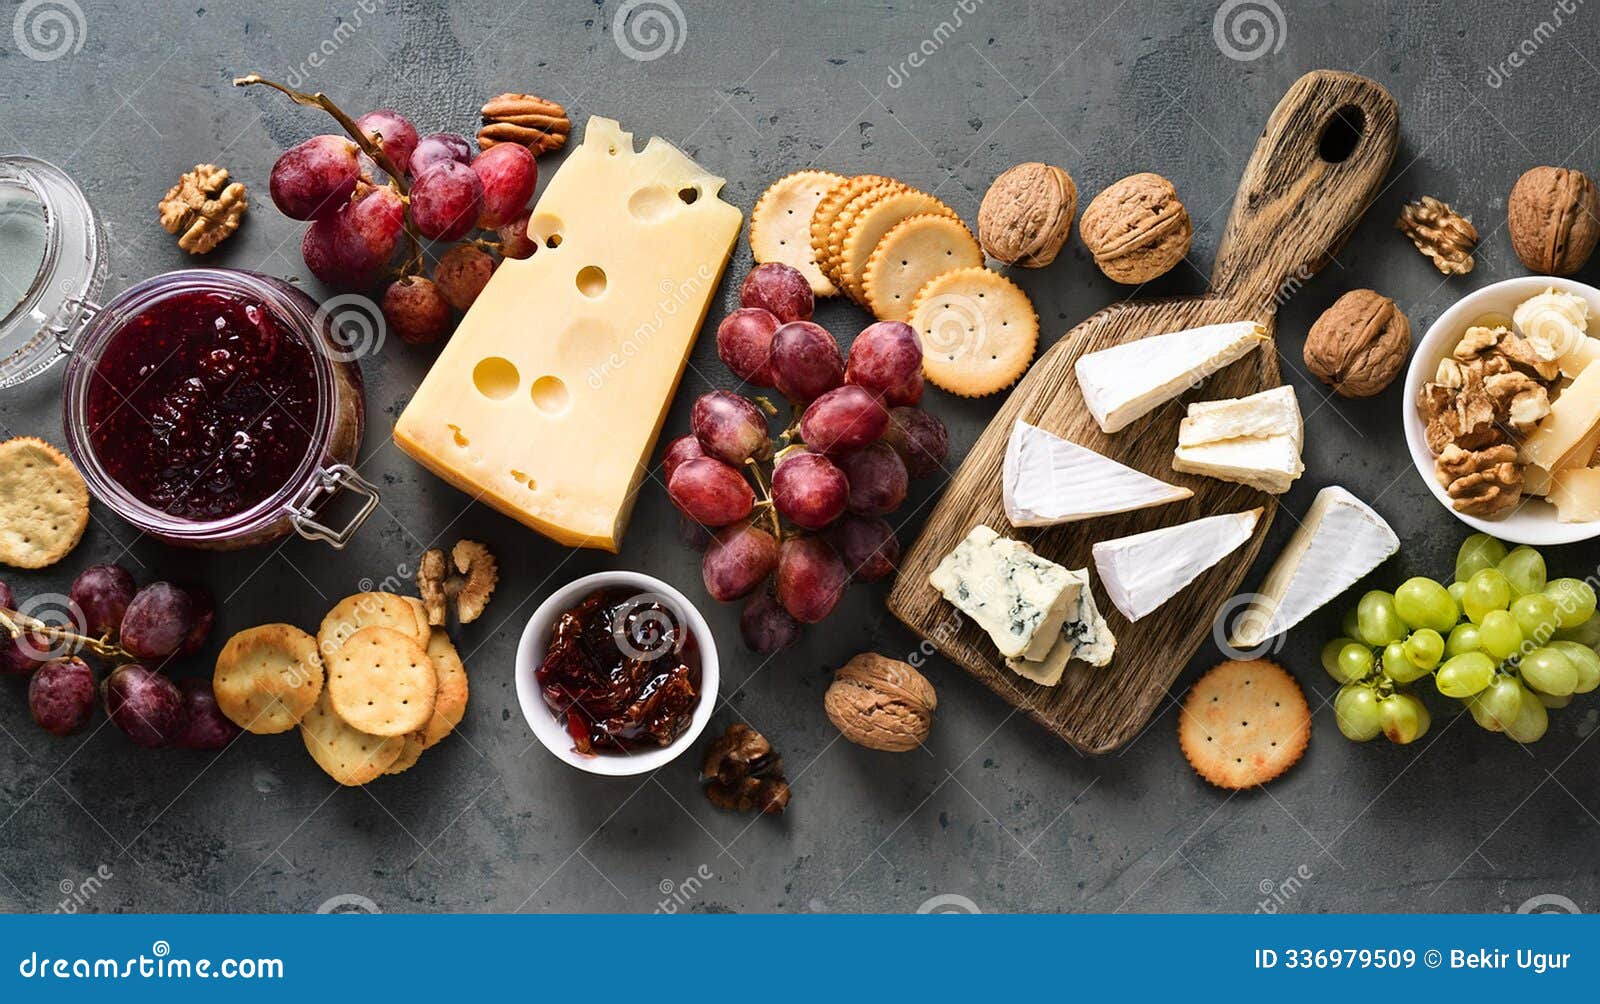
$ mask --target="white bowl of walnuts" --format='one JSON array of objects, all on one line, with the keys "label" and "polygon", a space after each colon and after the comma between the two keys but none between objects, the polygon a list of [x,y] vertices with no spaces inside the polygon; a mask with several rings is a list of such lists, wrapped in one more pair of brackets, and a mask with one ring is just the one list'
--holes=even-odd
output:
[{"label": "white bowl of walnuts", "polygon": [[1438,318],[1418,343],[1407,372],[1402,407],[1407,444],[1418,472],[1440,503],[1472,528],[1506,540],[1537,546],[1571,543],[1600,536],[1600,423],[1589,428],[1587,415],[1600,413],[1600,369],[1579,380],[1588,363],[1600,358],[1600,290],[1567,278],[1532,276],[1500,281],[1464,296]]}]

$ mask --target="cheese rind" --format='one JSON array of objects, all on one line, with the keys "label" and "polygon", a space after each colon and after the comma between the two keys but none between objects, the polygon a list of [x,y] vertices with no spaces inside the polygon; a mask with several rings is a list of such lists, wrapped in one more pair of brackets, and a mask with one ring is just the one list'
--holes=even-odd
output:
[{"label": "cheese rind", "polygon": [[636,152],[632,136],[612,120],[595,117],[540,199],[528,227],[541,246],[530,259],[502,261],[395,424],[395,440],[403,451],[457,488],[565,545],[617,550],[668,407],[742,224],[742,212],[717,197],[724,183],[658,136]]},{"label": "cheese rind", "polygon": [[1155,610],[1249,539],[1264,509],[1259,507],[1249,511],[1209,517],[1094,544],[1092,552],[1099,577],[1114,605],[1130,621],[1136,621]]},{"label": "cheese rind", "polygon": [[1034,553],[1025,543],[1001,537],[993,529],[979,524],[930,574],[929,582],[988,633],[1003,657],[1040,661],[1048,654],[1067,617],[1075,611],[1082,582],[1062,567]]},{"label": "cheese rind", "polygon": [[1237,616],[1230,644],[1239,648],[1251,648],[1288,630],[1344,592],[1400,549],[1400,542],[1391,527],[1372,508],[1341,486],[1329,486],[1320,491],[1288,544],[1274,562],[1253,602]]},{"label": "cheese rind", "polygon": [[1180,422],[1178,446],[1195,446],[1234,438],[1286,435],[1291,438],[1297,450],[1303,445],[1303,421],[1293,386],[1282,385],[1242,398],[1212,401],[1199,401],[1189,404],[1186,417]]},{"label": "cheese rind", "polygon": [[1007,660],[1007,666],[1020,675],[1043,686],[1054,686],[1059,683],[1069,663],[1075,659],[1096,667],[1108,666],[1114,656],[1115,638],[1095,604],[1086,568],[1068,572],[1081,583],[1075,610],[1062,625],[1060,632],[1044,659],[1037,662],[1014,658]]},{"label": "cheese rind", "polygon": [[1138,339],[1078,357],[1074,368],[1084,401],[1104,433],[1116,433],[1166,401],[1172,400],[1267,341],[1264,327],[1249,320],[1200,327]]},{"label": "cheese rind", "polygon": [[1014,424],[1003,463],[1003,503],[1009,521],[1016,527],[1052,525],[1155,506],[1192,497],[1192,491],[1154,478],[1089,449],[1019,420]]}]

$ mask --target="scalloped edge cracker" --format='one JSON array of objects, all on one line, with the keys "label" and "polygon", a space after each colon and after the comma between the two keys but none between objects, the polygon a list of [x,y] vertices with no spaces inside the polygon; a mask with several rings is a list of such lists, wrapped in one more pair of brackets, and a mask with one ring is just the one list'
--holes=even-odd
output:
[{"label": "scalloped edge cracker", "polygon": [[874,185],[891,182],[895,179],[874,175],[858,175],[850,177],[830,188],[820,201],[813,212],[809,227],[813,256],[826,276],[824,264],[828,236],[839,212],[851,198]]},{"label": "scalloped edge cracker", "polygon": [[823,254],[819,261],[824,273],[842,290],[848,293],[840,268],[843,246],[846,236],[858,217],[872,206],[886,198],[905,190],[905,186],[900,181],[891,180],[864,190],[853,197],[840,209],[828,233]]},{"label": "scalloped edge cracker", "polygon": [[823,170],[802,170],[773,181],[757,200],[751,212],[748,238],[754,260],[758,263],[778,262],[795,268],[806,278],[816,296],[823,297],[836,296],[840,290],[821,272],[810,237],[811,219],[820,202],[834,186],[848,181],[845,176]]},{"label": "scalloped edge cracker", "polygon": [[845,291],[858,303],[865,303],[865,295],[861,285],[862,274],[879,241],[897,224],[910,216],[925,214],[956,216],[952,209],[934,196],[916,189],[905,189],[879,199],[852,220],[841,242],[837,266]]},{"label": "scalloped edge cracker", "polygon": [[1196,681],[1182,707],[1178,727],[1179,745],[1194,771],[1216,787],[1235,790],[1263,784],[1283,774],[1301,758],[1308,744],[1312,717],[1303,692],[1294,677],[1270,660],[1225,660]]},{"label": "scalloped edge cracker", "polygon": [[220,711],[243,730],[256,734],[275,734],[288,731],[301,722],[316,703],[324,688],[324,667],[314,638],[295,626],[282,623],[260,625],[234,634],[220,652],[214,669],[213,690]]},{"label": "scalloped edge cracker", "polygon": [[924,374],[928,381],[948,392],[965,397],[978,397],[996,393],[1012,385],[1028,368],[1038,343],[1038,317],[1028,296],[1010,280],[981,266],[946,272],[930,280],[918,291],[907,322],[918,332],[924,347]]},{"label": "scalloped edge cracker", "polygon": [[911,215],[892,226],[878,242],[862,271],[860,283],[867,306],[879,320],[907,321],[916,295],[928,281],[947,271],[984,265],[984,255],[976,239],[957,217],[933,213]]},{"label": "scalloped edge cracker", "polygon": [[23,569],[40,569],[58,562],[75,548],[85,532],[89,517],[89,497],[86,484],[72,461],[52,445],[35,437],[16,437],[0,443],[0,563]]}]

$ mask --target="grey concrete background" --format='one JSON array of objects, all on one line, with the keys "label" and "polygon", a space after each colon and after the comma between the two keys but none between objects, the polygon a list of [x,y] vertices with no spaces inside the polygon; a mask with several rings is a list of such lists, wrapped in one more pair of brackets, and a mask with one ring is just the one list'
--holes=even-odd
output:
[{"label": "grey concrete background", "polygon": [[[184,553],[141,539],[101,508],[82,546],[56,570],[4,574],[22,593],[64,589],[77,567],[115,558],[142,576],[200,576],[227,600],[212,648],[184,671],[203,673],[228,632],[270,619],[312,626],[331,602],[410,563],[427,543],[468,535],[488,541],[502,561],[503,581],[486,618],[463,634],[473,698],[464,728],[404,776],[340,790],[314,767],[295,736],[248,737],[220,756],[138,751],[112,729],[56,741],[30,723],[20,680],[0,689],[0,908],[51,912],[87,876],[110,875],[79,909],[102,911],[311,911],[338,895],[364,897],[382,911],[912,911],[936,896],[966,897],[985,911],[1252,911],[1291,878],[1281,911],[1508,911],[1543,893],[1600,908],[1594,697],[1555,715],[1547,738],[1527,751],[1455,717],[1435,696],[1433,734],[1412,748],[1352,745],[1336,733],[1316,647],[1337,628],[1337,607],[1296,630],[1282,657],[1320,707],[1306,759],[1271,787],[1228,797],[1198,781],[1177,750],[1172,702],[1123,753],[1092,760],[1075,754],[944,661],[929,664],[941,705],[927,750],[887,756],[840,743],[819,705],[831,668],[862,649],[904,656],[918,643],[884,611],[882,587],[856,587],[840,615],[770,662],[741,650],[734,608],[704,603],[725,653],[725,703],[712,725],[746,717],[785,754],[796,793],[785,818],[753,820],[717,812],[698,793],[693,756],[644,779],[606,781],[572,772],[535,746],[518,712],[509,674],[515,642],[531,608],[561,582],[607,566],[652,571],[701,598],[696,555],[678,544],[663,493],[646,491],[620,557],[564,551],[443,486],[395,450],[387,435],[433,354],[392,340],[366,367],[370,429],[362,468],[384,488],[384,507],[343,555],[303,541],[231,556]],[[235,73],[300,74],[357,112],[386,104],[408,112],[421,129],[470,132],[483,97],[528,90],[674,141],[728,180],[725,196],[746,210],[769,180],[805,166],[893,174],[941,195],[971,222],[988,181],[1011,163],[1040,158],[1068,168],[1086,200],[1116,177],[1146,169],[1171,177],[1197,223],[1190,261],[1140,295],[1201,291],[1237,179],[1270,109],[1297,75],[1319,66],[1360,71],[1388,86],[1400,103],[1403,143],[1390,182],[1343,255],[1284,308],[1278,331],[1285,372],[1307,410],[1307,472],[1284,501],[1299,514],[1318,488],[1337,481],[1376,505],[1406,543],[1374,581],[1390,587],[1411,573],[1445,576],[1463,529],[1433,501],[1405,457],[1398,385],[1373,402],[1329,401],[1298,360],[1308,323],[1344,290],[1372,285],[1399,300],[1418,334],[1463,291],[1522,272],[1504,232],[1505,200],[1515,176],[1536,163],[1600,169],[1600,13],[1579,6],[1551,31],[1554,4],[1422,1],[1257,4],[1269,41],[1255,58],[1231,58],[1214,31],[1215,3],[1037,2],[667,4],[667,52],[630,59],[612,31],[623,2],[66,3],[78,47],[38,62],[18,49],[13,2],[0,11],[0,149],[46,157],[70,170],[98,208],[112,237],[110,291],[189,262],[157,226],[154,203],[197,160],[222,162],[253,189],[246,228],[209,261],[310,280],[298,256],[299,227],[271,208],[264,182],[278,152],[330,123],[272,93],[230,88]],[[1391,228],[1401,203],[1427,193],[1468,211],[1485,237],[1474,274],[1446,281]],[[1034,295],[1047,341],[1126,291],[1102,279],[1075,237],[1054,267],[1016,277]],[[0,398],[2,431],[59,439],[58,370]],[[929,392],[960,456],[998,405]],[[689,401],[708,384],[731,381],[703,337],[667,428],[685,429]],[[1552,568],[1592,572],[1595,547],[1551,551]],[[830,305],[820,317],[846,339],[864,322],[853,307]],[[908,541],[937,486],[922,483],[904,512]],[[1286,516],[1276,522],[1253,582],[1294,527]],[[1199,653],[1175,693],[1219,656]],[[725,282],[712,321],[736,298]],[[742,240],[730,277],[750,261]]]}]

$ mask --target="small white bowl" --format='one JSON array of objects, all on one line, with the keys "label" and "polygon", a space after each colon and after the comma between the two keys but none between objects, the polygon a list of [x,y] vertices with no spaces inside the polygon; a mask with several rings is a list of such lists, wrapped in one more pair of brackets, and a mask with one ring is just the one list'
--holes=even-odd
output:
[{"label": "small white bowl", "polygon": [[[689,749],[701,734],[715,709],[719,683],[719,663],[714,639],[706,621],[692,603],[672,586],[652,576],[628,571],[603,571],[574,580],[553,593],[535,610],[519,642],[515,665],[515,683],[521,709],[530,728],[545,747],[560,760],[589,773],[611,776],[637,775],[662,767]],[[534,673],[543,660],[554,626],[559,617],[595,590],[621,587],[652,595],[674,611],[699,644],[701,667],[701,694],[688,729],[670,746],[588,756],[575,752],[571,736],[545,703]]]},{"label": "small white bowl", "polygon": [[1411,457],[1421,478],[1441,504],[1460,521],[1477,530],[1511,542],[1539,546],[1573,543],[1600,536],[1600,522],[1560,523],[1554,506],[1540,498],[1527,498],[1508,514],[1491,520],[1457,512],[1435,474],[1435,459],[1426,442],[1424,425],[1416,404],[1422,386],[1434,378],[1439,363],[1453,348],[1471,321],[1490,312],[1510,316],[1517,304],[1550,288],[1582,296],[1587,301],[1591,318],[1600,319],[1600,290],[1582,283],[1559,277],[1528,276],[1499,281],[1466,295],[1440,315],[1419,342],[1407,370],[1402,406],[1404,429]]}]

